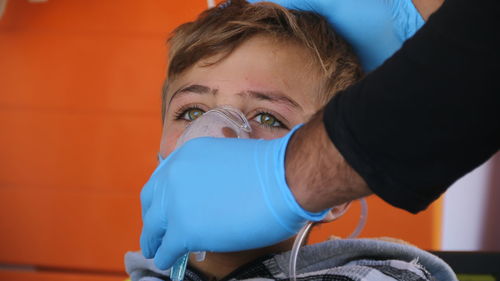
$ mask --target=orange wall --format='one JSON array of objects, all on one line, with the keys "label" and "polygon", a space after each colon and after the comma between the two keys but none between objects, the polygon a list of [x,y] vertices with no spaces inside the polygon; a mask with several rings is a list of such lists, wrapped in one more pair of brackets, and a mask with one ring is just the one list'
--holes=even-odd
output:
[{"label": "orange wall", "polygon": [[[21,0],[9,0],[5,14],[0,21],[0,264],[36,266],[35,272],[0,270],[0,280],[73,280],[81,275],[81,280],[121,280],[123,275],[123,254],[128,250],[137,250],[141,226],[139,191],[156,164],[156,156],[160,135],[160,92],[166,64],[165,40],[169,31],[182,22],[192,19],[206,7],[206,1],[124,0],[117,1],[85,0],[58,1],[50,0],[45,3],[31,3]],[[436,207],[416,217],[397,210],[374,198],[370,200],[369,222],[362,236],[397,236],[425,248],[437,245]],[[345,235],[354,227],[358,209],[355,205],[346,217],[330,225],[317,228],[311,240],[319,241],[331,234]]]}]

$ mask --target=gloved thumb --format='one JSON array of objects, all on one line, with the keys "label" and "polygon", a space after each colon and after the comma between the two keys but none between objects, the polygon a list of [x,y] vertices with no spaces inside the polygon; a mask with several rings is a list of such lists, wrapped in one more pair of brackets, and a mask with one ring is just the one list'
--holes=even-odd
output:
[{"label": "gloved thumb", "polygon": [[140,239],[140,244],[144,257],[148,258],[152,258],[155,254],[161,243],[165,233],[167,227],[166,220],[158,215],[164,213],[156,207],[158,205],[153,205],[150,209],[145,215],[143,222],[143,227]]},{"label": "gloved thumb", "polygon": [[178,236],[171,232],[167,231],[163,239],[161,245],[158,249],[154,258],[154,262],[157,268],[161,270],[165,270],[173,266],[173,265],[180,257],[189,251],[183,246],[184,244],[182,240],[178,239],[177,240]]}]

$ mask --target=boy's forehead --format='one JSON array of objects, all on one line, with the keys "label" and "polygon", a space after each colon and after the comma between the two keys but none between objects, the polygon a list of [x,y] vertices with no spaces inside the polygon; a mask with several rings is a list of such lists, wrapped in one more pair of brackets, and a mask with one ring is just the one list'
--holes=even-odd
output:
[{"label": "boy's forehead", "polygon": [[307,49],[299,44],[291,42],[277,42],[275,38],[267,36],[254,36],[243,43],[228,55],[221,59],[221,54],[211,57],[202,59],[170,81],[165,101],[167,110],[175,93],[190,85],[201,85],[222,92],[222,95],[233,95],[244,92],[279,92],[297,104],[307,112],[314,112],[318,109],[314,101],[318,92],[317,88],[321,80],[319,66],[313,64]]},{"label": "boy's forehead", "polygon": [[288,84],[297,78],[307,77],[309,79],[319,78],[321,71],[321,66],[315,64],[310,51],[307,48],[289,40],[280,40],[268,35],[256,35],[246,40],[229,54],[222,53],[200,59],[181,73],[171,78],[168,82],[168,91],[167,95],[171,96],[179,86],[188,83],[192,79],[211,82],[216,81],[226,81],[232,79],[239,79],[246,83],[254,83],[257,87],[275,85],[281,82]]}]

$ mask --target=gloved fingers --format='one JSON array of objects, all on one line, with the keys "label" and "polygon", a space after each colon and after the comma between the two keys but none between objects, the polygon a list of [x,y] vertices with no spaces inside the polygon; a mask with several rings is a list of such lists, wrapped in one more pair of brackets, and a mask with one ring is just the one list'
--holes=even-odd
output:
[{"label": "gloved fingers", "polygon": [[168,229],[164,236],[161,244],[154,258],[154,262],[157,268],[164,270],[170,268],[180,257],[189,251],[183,246],[184,244],[182,240],[178,239],[179,235],[175,235],[171,230],[169,233]]},{"label": "gloved fingers", "polygon": [[425,22],[422,16],[415,6],[413,1],[404,1],[400,0],[393,2],[393,6],[396,5],[398,6],[393,7],[394,15],[394,20],[397,25],[401,27],[401,28],[397,30],[398,35],[401,40],[404,41],[414,35],[416,31],[420,29],[425,23]]},{"label": "gloved fingers", "polygon": [[248,0],[249,3],[255,3],[264,1],[268,2],[272,2],[287,8],[290,9],[302,10],[309,11],[317,12],[316,6],[315,3],[318,3],[322,1],[298,0]]},{"label": "gloved fingers", "polygon": [[140,239],[140,244],[143,255],[147,258],[153,258],[158,249],[165,234],[167,225],[165,218],[160,217],[158,216],[165,213],[160,210],[154,204],[147,213],[143,219],[143,227]]}]

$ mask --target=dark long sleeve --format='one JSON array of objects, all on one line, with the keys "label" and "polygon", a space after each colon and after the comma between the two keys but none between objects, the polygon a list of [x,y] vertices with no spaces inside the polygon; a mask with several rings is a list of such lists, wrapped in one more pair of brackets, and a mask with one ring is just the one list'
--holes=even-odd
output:
[{"label": "dark long sleeve", "polygon": [[392,205],[415,213],[424,209],[437,198],[455,181],[491,157],[500,148],[500,0],[469,1],[463,0],[447,0],[443,5],[415,35],[405,43],[402,49],[359,83],[339,94],[326,106],[324,117],[324,123],[330,138],[345,159],[364,179],[373,192]]}]

